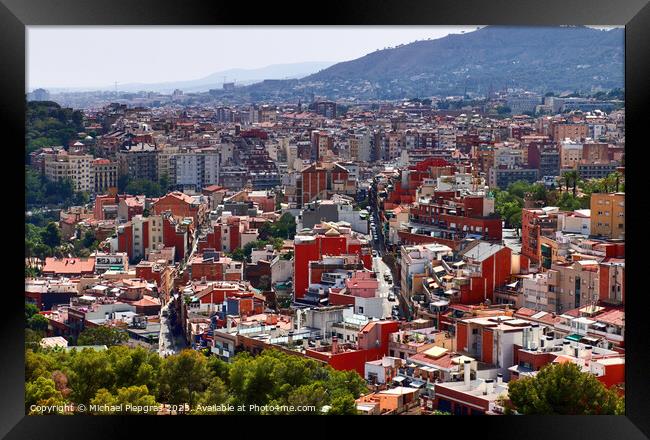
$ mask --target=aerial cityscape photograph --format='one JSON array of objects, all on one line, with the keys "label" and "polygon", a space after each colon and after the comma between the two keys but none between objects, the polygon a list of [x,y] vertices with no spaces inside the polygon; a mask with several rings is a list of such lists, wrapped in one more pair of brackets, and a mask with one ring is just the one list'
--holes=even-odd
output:
[{"label": "aerial cityscape photograph", "polygon": [[28,26],[26,59],[25,194],[25,415],[624,415],[625,407],[625,28],[620,26],[475,26],[220,26],[170,27]]}]

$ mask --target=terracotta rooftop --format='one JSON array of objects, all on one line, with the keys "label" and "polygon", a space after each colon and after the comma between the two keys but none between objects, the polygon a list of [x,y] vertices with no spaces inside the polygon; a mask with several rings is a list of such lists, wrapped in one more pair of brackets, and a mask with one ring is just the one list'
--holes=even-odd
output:
[{"label": "terracotta rooftop", "polygon": [[599,322],[610,324],[618,326],[623,326],[624,322],[625,314],[623,310],[619,310],[613,309],[615,310],[610,310],[600,314],[593,318],[595,320]]},{"label": "terracotta rooftop", "polygon": [[94,272],[95,264],[95,260],[93,257],[85,258],[66,258],[60,259],[51,257],[47,257],[43,270],[44,273],[52,273],[64,275],[69,274],[86,273],[90,273]]}]

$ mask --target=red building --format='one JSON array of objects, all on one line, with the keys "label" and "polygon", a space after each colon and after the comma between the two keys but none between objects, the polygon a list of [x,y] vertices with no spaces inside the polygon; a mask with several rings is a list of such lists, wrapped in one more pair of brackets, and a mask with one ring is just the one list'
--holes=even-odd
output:
[{"label": "red building", "polygon": [[202,254],[194,255],[188,263],[190,271],[190,280],[199,280],[204,279],[208,281],[241,281],[243,278],[243,263],[222,255],[213,249],[206,249]]},{"label": "red building", "polygon": [[527,257],[531,263],[536,264],[540,263],[541,249],[540,237],[543,235],[552,235],[557,229],[557,207],[550,209],[522,209],[522,229],[521,237],[522,242],[521,255]]},{"label": "red building", "polygon": [[137,215],[143,215],[144,212],[145,198],[144,196],[136,196],[134,197],[126,197],[119,202],[118,207],[118,213],[119,217],[126,220],[130,220]]},{"label": "red building", "polygon": [[[118,226],[117,232],[118,252],[126,252],[131,261],[138,258],[142,258],[146,255],[146,250],[151,250],[153,244],[149,238],[149,224],[151,217],[136,216],[130,221]],[[190,219],[180,220],[175,219],[168,211],[164,215],[156,217],[162,221],[162,242],[165,247],[171,247],[175,248],[175,255],[176,261],[182,260],[185,256],[189,249],[192,232],[192,222]]]},{"label": "red building", "polygon": [[157,286],[159,297],[163,305],[169,301],[170,295],[173,288],[174,278],[176,274],[176,270],[174,267],[167,264],[143,260],[135,266],[136,273],[136,277],[144,280],[148,282],[155,282]]},{"label": "red building", "polygon": [[170,211],[174,217],[180,218],[191,217],[193,218],[195,224],[199,225],[205,212],[205,207],[199,203],[195,202],[193,198],[181,192],[176,191],[163,196],[153,203],[152,209],[154,214],[162,214],[163,212]]},{"label": "red building", "polygon": [[228,314],[247,316],[263,313],[265,305],[264,299],[262,296],[251,291],[243,284],[236,282],[209,282],[203,281],[199,282],[193,281],[186,290],[190,289],[201,305],[205,306],[222,304],[229,301],[228,308]]},{"label": "red building", "polygon": [[133,196],[124,194],[120,195],[97,195],[95,199],[94,210],[93,212],[95,220],[104,220],[116,218],[118,211],[118,206],[120,201]]},{"label": "red building", "polygon": [[345,185],[349,179],[349,171],[342,166],[336,163],[315,163],[301,171],[301,186],[302,196],[301,200],[304,205],[318,198],[323,199],[328,199],[327,194],[334,191],[337,186]]},{"label": "red building", "polygon": [[245,138],[254,138],[264,140],[268,139],[268,135],[267,132],[261,129],[249,129],[251,130],[241,131],[240,133],[240,137]]},{"label": "red building", "polygon": [[625,290],[625,260],[621,258],[614,258],[608,257],[599,263],[599,300],[606,303],[617,304],[624,304]]},{"label": "red building", "polygon": [[437,242],[457,249],[460,241],[468,237],[478,238],[485,241],[498,242],[502,241],[502,222],[499,216],[494,213],[494,200],[481,195],[471,195],[461,196],[458,191],[435,191],[431,198],[422,200],[410,209],[409,220],[417,226],[421,225],[426,233],[417,234],[425,237],[420,240],[397,233],[407,244],[418,244]]},{"label": "red building", "polygon": [[366,362],[380,359],[388,354],[389,334],[399,331],[399,321],[390,321],[374,321],[369,323],[359,332],[356,345],[339,343],[336,337],[332,337],[332,345],[318,349],[309,349],[305,350],[305,355],[327,363],[333,368],[337,370],[355,370],[362,376],[365,374],[364,369]]},{"label": "red building", "polygon": [[370,245],[366,240],[361,240],[353,236],[349,228],[335,226],[327,223],[314,226],[313,235],[296,235],[294,242],[294,299],[303,298],[309,284],[309,262],[320,261],[323,256],[358,255],[366,269],[372,269],[372,257]]},{"label": "red building", "polygon": [[198,244],[198,250],[201,252],[207,249],[213,249],[217,251],[229,252],[242,247],[247,243],[256,239],[258,234],[257,230],[253,226],[251,217],[229,216],[226,217],[222,217],[212,222],[211,226],[212,230],[203,238],[201,238]]},{"label": "red building", "polygon": [[477,304],[489,300],[494,303],[494,292],[495,288],[504,286],[510,280],[512,251],[508,246],[480,241],[475,241],[458,253],[466,264],[461,272],[465,277],[467,281],[460,284],[460,303],[465,304]]},{"label": "red building", "polygon": [[175,247],[175,257],[177,261],[183,260],[190,248],[192,235],[191,230],[191,223],[185,220],[181,221],[176,220],[173,216],[169,216],[163,215],[163,242],[165,247]]}]

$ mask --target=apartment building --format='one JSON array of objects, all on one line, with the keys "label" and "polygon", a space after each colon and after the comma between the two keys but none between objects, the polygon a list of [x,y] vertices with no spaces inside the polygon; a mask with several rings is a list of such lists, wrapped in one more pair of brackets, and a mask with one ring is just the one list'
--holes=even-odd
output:
[{"label": "apartment building", "polygon": [[166,176],[168,180],[172,184],[176,182],[175,167],[175,155],[180,152],[180,147],[169,145],[163,145],[159,150],[157,154],[157,180],[160,180],[164,176]]},{"label": "apartment building", "polygon": [[625,239],[625,193],[595,193],[591,195],[591,234],[594,236],[603,237],[611,239]]},{"label": "apartment building", "polygon": [[522,241],[521,254],[529,259],[531,263],[536,264],[540,262],[541,244],[540,237],[554,234],[557,229],[557,218],[559,210],[557,207],[545,207],[541,209],[522,209],[522,228],[521,239]]},{"label": "apartment building", "polygon": [[145,143],[139,143],[137,144],[128,146],[118,152],[117,157],[119,165],[119,174],[128,176],[132,180],[144,179],[156,181],[158,177],[157,165],[158,165],[156,145]]},{"label": "apartment building", "polygon": [[368,162],[370,161],[371,150],[370,141],[370,136],[367,134],[352,134],[348,139],[350,158],[351,161]]},{"label": "apartment building", "polygon": [[72,182],[74,190],[92,193],[95,191],[95,187],[93,166],[94,157],[89,154],[82,154],[68,153],[63,151],[54,155],[48,155],[44,160],[44,174],[50,181],[59,182],[67,179]]},{"label": "apartment building", "polygon": [[118,179],[118,163],[114,161],[110,161],[109,159],[97,158],[92,161],[92,167],[94,183],[94,194],[103,194],[112,189],[117,189]]},{"label": "apartment building", "polygon": [[588,124],[555,123],[554,123],[551,130],[552,138],[557,141],[565,139],[580,140],[586,138],[588,134]]},{"label": "apartment building", "polygon": [[582,159],[582,153],[583,143],[569,139],[565,139],[560,141],[560,145],[559,149],[560,153],[560,167],[563,169],[576,169],[578,164]]},{"label": "apartment building", "polygon": [[172,165],[174,170],[175,179],[174,183],[179,187],[197,190],[219,182],[219,174],[221,162],[220,154],[215,147],[209,147],[176,154]]},{"label": "apartment building", "polygon": [[489,169],[489,186],[494,188],[507,189],[509,185],[518,181],[525,181],[529,183],[535,183],[539,178],[539,169],[523,168],[498,168],[494,167]]}]

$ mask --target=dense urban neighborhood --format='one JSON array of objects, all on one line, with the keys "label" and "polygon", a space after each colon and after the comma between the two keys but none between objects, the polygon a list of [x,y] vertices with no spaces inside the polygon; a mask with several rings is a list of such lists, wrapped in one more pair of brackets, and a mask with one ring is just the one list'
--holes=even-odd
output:
[{"label": "dense urban neighborhood", "polygon": [[306,99],[224,104],[218,96],[236,86],[224,82],[222,91],[198,93],[102,93],[77,95],[94,104],[70,108],[57,103],[46,89],[28,93],[25,165],[25,306],[26,414],[327,414],[394,415],[624,414],[625,377],[625,115],[621,89],[546,92],[504,86],[481,93],[402,99],[339,100],[315,94]]}]

